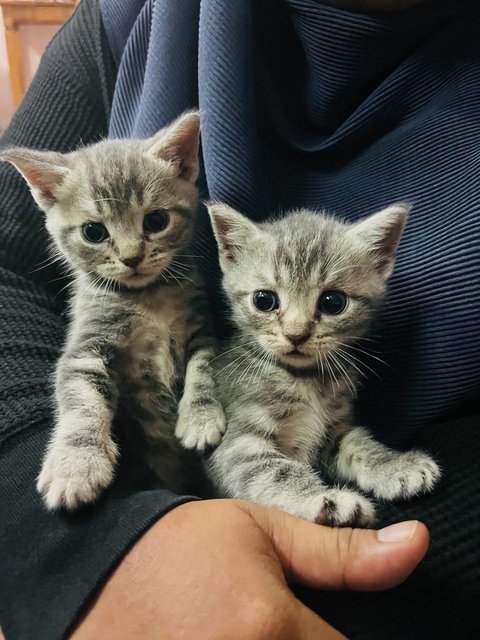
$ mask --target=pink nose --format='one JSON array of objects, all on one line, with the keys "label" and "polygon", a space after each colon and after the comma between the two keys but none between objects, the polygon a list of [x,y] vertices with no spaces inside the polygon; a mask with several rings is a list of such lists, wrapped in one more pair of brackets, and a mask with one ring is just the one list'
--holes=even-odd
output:
[{"label": "pink nose", "polygon": [[285,334],[286,339],[292,344],[296,346],[300,345],[304,343],[308,340],[309,336],[308,334]]},{"label": "pink nose", "polygon": [[141,262],[143,258],[143,256],[133,256],[126,258],[122,259],[122,262],[127,266],[133,268],[137,267]]}]

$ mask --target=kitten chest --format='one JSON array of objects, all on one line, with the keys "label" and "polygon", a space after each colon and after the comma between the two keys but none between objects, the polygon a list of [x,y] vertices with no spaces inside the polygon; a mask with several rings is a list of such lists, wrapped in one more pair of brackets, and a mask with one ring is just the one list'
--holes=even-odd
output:
[{"label": "kitten chest", "polygon": [[150,372],[159,382],[169,389],[173,388],[183,381],[186,364],[186,347],[189,335],[188,319],[190,314],[186,299],[177,288],[161,289],[153,295],[143,296],[137,305],[132,321],[130,334],[128,339],[127,354],[130,375],[139,381]]},{"label": "kitten chest", "polygon": [[284,454],[307,463],[311,464],[316,460],[318,451],[325,443],[330,425],[334,419],[334,415],[330,395],[322,390],[317,380],[309,380],[302,379],[290,381],[288,393],[283,396],[291,400],[283,418],[278,421],[278,429],[276,439],[278,447]]}]

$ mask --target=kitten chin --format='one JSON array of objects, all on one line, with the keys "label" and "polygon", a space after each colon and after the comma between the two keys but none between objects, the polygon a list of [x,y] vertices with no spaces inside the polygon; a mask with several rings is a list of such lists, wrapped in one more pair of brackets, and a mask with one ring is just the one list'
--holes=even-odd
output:
[{"label": "kitten chin", "polygon": [[315,358],[309,355],[303,353],[299,351],[298,353],[296,352],[282,353],[277,355],[277,359],[280,363],[293,369],[315,369],[318,373],[317,364]]},{"label": "kitten chin", "polygon": [[318,366],[316,362],[299,366],[295,363],[294,365],[289,362],[284,360],[277,360],[277,365],[286,371],[296,378],[318,378],[319,374]]},{"label": "kitten chin", "polygon": [[161,282],[163,270],[158,272],[145,274],[139,272],[135,272],[127,276],[122,277],[118,276],[114,279],[118,284],[126,289],[139,290],[152,286]]}]

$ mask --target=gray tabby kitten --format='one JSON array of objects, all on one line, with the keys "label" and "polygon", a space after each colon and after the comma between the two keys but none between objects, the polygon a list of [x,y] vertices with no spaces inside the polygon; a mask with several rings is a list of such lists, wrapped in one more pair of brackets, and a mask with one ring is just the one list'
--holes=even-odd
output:
[{"label": "gray tabby kitten", "polygon": [[55,392],[57,409],[56,423],[37,486],[49,509],[72,508],[93,501],[111,482],[119,452],[111,433],[114,414],[121,411],[144,430],[147,441],[147,463],[163,483],[178,489],[182,468],[181,448],[174,435],[174,429],[187,447],[200,449],[218,442],[224,429],[224,412],[214,396],[214,385],[209,364],[215,349],[203,288],[188,252],[197,200],[199,114],[187,113],[148,140],[109,140],[66,154],[15,148],[3,152],[1,159],[11,161],[24,176],[39,207],[46,213],[46,226],[58,251],[74,274],[74,291],[71,307],[71,321],[65,348],[56,368]]},{"label": "gray tabby kitten", "polygon": [[276,220],[257,225],[224,204],[211,204],[209,211],[218,245],[225,292],[230,302],[236,333],[216,361],[218,394],[226,412],[228,428],[222,442],[209,459],[210,474],[221,494],[279,508],[310,521],[340,525],[372,523],[375,509],[363,495],[341,486],[327,486],[313,469],[317,464],[339,483],[350,482],[379,499],[406,498],[431,490],[440,477],[440,469],[430,457],[421,451],[397,452],[377,442],[367,430],[354,424],[353,405],[360,367],[358,342],[366,333],[393,268],[396,251],[408,214],[408,206],[398,203],[354,224],[345,224],[331,217],[302,210]]}]

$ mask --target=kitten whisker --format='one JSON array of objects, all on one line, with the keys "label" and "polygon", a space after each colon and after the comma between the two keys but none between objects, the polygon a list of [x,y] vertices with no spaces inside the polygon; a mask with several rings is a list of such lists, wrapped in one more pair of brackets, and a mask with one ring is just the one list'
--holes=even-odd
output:
[{"label": "kitten whisker", "polygon": [[175,254],[175,257],[185,258],[189,258],[198,259],[205,257],[201,255],[185,254]]},{"label": "kitten whisker", "polygon": [[[353,355],[343,351],[340,346],[334,347],[334,352],[345,362],[350,366],[356,369],[361,376],[367,379],[367,375],[349,358]],[[363,365],[364,363],[357,359],[357,363],[358,362]]]},{"label": "kitten whisker", "polygon": [[253,354],[249,353],[244,355],[244,357],[241,357],[236,360],[240,360],[240,361],[235,368],[231,370],[225,378],[225,380],[227,380],[237,371],[239,367],[243,365],[243,363]]},{"label": "kitten whisker", "polygon": [[273,354],[268,354],[268,356],[263,369],[260,377],[264,377],[267,372],[267,371],[274,359],[274,358]]},{"label": "kitten whisker", "polygon": [[71,274],[67,273],[51,280],[49,280],[48,284],[51,284],[57,282],[66,278],[71,277]]},{"label": "kitten whisker", "polygon": [[368,365],[364,362],[352,354],[347,352],[343,351],[342,347],[336,347],[338,355],[343,354],[344,359],[347,359],[352,366],[360,372],[363,377],[367,378],[368,377],[353,361],[355,361],[375,375],[376,377],[380,377],[378,373]]},{"label": "kitten whisker", "polygon": [[[252,357],[252,362],[248,365],[247,369],[253,363],[254,366],[251,368],[258,368],[262,362],[263,352],[262,347],[257,346],[249,350],[248,357]],[[242,366],[245,361],[243,359],[235,369],[235,371],[241,366]],[[259,355],[262,356],[259,362],[258,357]],[[244,371],[239,374],[243,375]],[[228,378],[230,376],[227,376],[227,380]],[[237,381],[238,383],[238,378]]]},{"label": "kitten whisker", "polygon": [[258,373],[258,370],[263,360],[263,353],[262,349],[257,346],[253,355],[251,361],[243,372],[242,372],[237,381],[238,384],[241,378],[243,380],[248,373],[253,373],[250,377],[247,386],[248,389],[252,385],[254,380],[254,376]]},{"label": "kitten whisker", "polygon": [[62,293],[69,288],[76,284],[75,280],[73,280],[69,282],[63,287],[58,292],[55,296],[55,299]]},{"label": "kitten whisker", "polygon": [[266,367],[268,365],[270,354],[264,351],[261,355],[260,361],[258,365],[257,370],[252,379],[250,383],[255,385],[259,382],[262,377]]},{"label": "kitten whisker", "polygon": [[[191,263],[187,263],[176,260],[173,257],[170,263],[184,269],[189,270],[191,269]],[[174,256],[177,258],[182,256],[176,255]]]},{"label": "kitten whisker", "polygon": [[91,300],[90,298],[90,302],[89,309],[93,308],[97,297],[101,291],[99,284],[102,280],[101,276],[97,275],[91,283],[89,283],[86,289],[86,293],[93,293]]},{"label": "kitten whisker", "polygon": [[320,366],[319,373],[321,370],[322,382],[325,382],[325,375],[323,362],[322,357],[317,354],[316,353],[317,368],[317,370]]},{"label": "kitten whisker", "polygon": [[[229,363],[219,371],[215,373],[213,377],[215,378],[222,374],[224,371],[233,366],[236,362],[241,361],[240,364],[242,364],[244,360],[250,356],[253,352],[250,348],[245,351],[247,352],[242,354],[231,362]],[[239,367],[237,367],[232,371],[231,371],[226,379],[235,371]]]},{"label": "kitten whisker", "polygon": [[[183,291],[185,292],[185,288],[184,287],[179,279],[176,274],[174,274],[168,267],[164,269],[166,276],[170,277],[175,280],[182,290]],[[167,281],[168,283],[168,278]]]},{"label": "kitten whisker", "polygon": [[[332,366],[329,360],[329,354],[327,353],[325,357],[325,365],[329,373],[331,379],[335,384],[336,382],[337,390],[341,387],[340,386],[339,382]],[[335,396],[336,392],[335,388],[332,384],[332,390]]]},{"label": "kitten whisker", "polygon": [[[261,348],[257,344],[257,346],[253,352],[251,361],[245,368],[238,378],[236,383],[239,383],[245,379],[253,368],[258,366],[258,361],[256,356],[261,352]],[[251,383],[251,378],[250,381]]]},{"label": "kitten whisker", "polygon": [[392,365],[381,358],[365,350],[347,343],[341,343],[343,347],[346,347],[354,350],[365,355],[365,356],[370,357],[376,360],[382,364],[390,367]]},{"label": "kitten whisker", "polygon": [[64,256],[60,254],[50,256],[44,260],[37,264],[37,268],[33,269],[34,270],[29,271],[29,275],[35,273],[52,265],[58,262],[61,262],[65,268],[70,268]]},{"label": "kitten whisker", "polygon": [[253,344],[257,342],[256,340],[252,340],[241,344],[237,346],[227,350],[219,354],[211,360],[210,360],[208,364],[212,363],[219,358],[231,352],[242,348],[248,345]]},{"label": "kitten whisker", "polygon": [[[343,338],[348,339],[356,341],[365,341],[374,343],[378,344],[378,337],[377,339],[370,337],[358,336],[348,335]],[[345,344],[351,344],[349,343],[342,343]]]},{"label": "kitten whisker", "polygon": [[194,280],[186,275],[186,273],[178,269],[178,266],[170,264],[168,268],[165,270],[168,270],[172,272],[170,273],[177,275],[180,279],[191,282],[191,283],[195,284]]},{"label": "kitten whisker", "polygon": [[342,373],[344,377],[346,385],[354,398],[356,395],[355,387],[351,378],[345,366],[337,357],[338,355],[340,358],[340,354],[332,351],[330,355],[335,363]]}]

